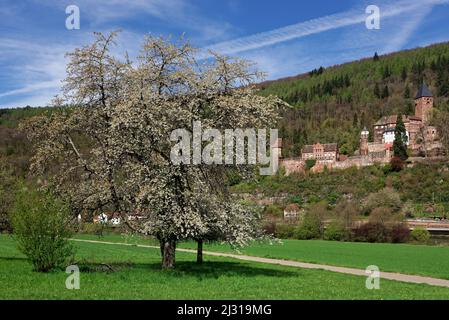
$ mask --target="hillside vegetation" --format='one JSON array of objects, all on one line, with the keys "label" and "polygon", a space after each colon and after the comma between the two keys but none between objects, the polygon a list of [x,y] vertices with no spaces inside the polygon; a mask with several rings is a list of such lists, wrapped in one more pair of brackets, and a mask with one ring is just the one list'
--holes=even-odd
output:
[{"label": "hillside vegetation", "polygon": [[397,114],[414,114],[414,106],[413,99],[421,83],[425,82],[430,88],[436,98],[436,108],[447,109],[449,90],[449,43],[443,43],[424,48],[404,51],[384,56],[377,56],[325,69],[321,68],[299,76],[282,80],[267,82],[261,85],[261,93],[265,95],[274,94],[291,104],[294,108],[285,112],[280,128],[280,136],[284,138],[284,156],[297,156],[303,145],[317,142],[328,143],[339,142],[341,154],[352,154],[359,147],[359,133],[365,126],[371,131],[375,122],[384,115]]}]

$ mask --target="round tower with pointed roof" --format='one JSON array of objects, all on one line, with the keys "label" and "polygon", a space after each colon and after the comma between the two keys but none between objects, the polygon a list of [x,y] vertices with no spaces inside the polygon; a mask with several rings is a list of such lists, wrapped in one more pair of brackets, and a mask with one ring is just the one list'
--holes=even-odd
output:
[{"label": "round tower with pointed roof", "polygon": [[428,124],[428,123],[430,119],[430,113],[433,108],[434,103],[434,99],[433,95],[427,86],[423,83],[418,92],[415,98],[415,116],[416,116],[422,119],[423,123],[424,124]]},{"label": "round tower with pointed roof", "polygon": [[368,146],[369,138],[369,132],[366,127],[365,127],[361,133],[360,142],[360,155],[364,156],[368,156],[369,152]]}]

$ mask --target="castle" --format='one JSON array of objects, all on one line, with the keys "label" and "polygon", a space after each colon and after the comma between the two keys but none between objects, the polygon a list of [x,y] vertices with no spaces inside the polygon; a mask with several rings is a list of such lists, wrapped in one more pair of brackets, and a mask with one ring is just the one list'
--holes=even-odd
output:
[{"label": "castle", "polygon": [[[374,124],[374,142],[369,142],[370,133],[365,127],[360,134],[360,146],[354,156],[348,157],[339,154],[338,144],[334,143],[330,144],[325,144],[317,143],[313,145],[307,145],[302,148],[300,158],[281,159],[281,166],[284,167],[286,174],[288,175],[294,172],[301,172],[305,170],[307,160],[315,160],[315,165],[311,170],[314,172],[319,172],[325,169],[343,169],[355,166],[360,167],[368,166],[376,164],[384,164],[389,163],[393,155],[393,145],[395,138],[395,131],[397,123],[398,115],[384,116]],[[441,154],[441,144],[438,140],[438,133],[436,128],[429,125],[429,121],[434,104],[434,98],[431,92],[425,84],[423,84],[415,97],[415,115],[402,117],[405,126],[408,139],[407,143],[412,156],[435,156]],[[281,142],[278,147],[281,148]]]}]

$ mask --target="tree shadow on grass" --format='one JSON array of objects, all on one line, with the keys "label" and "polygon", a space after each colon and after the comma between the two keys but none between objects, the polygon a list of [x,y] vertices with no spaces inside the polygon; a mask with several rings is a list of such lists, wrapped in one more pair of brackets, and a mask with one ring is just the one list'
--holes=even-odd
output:
[{"label": "tree shadow on grass", "polygon": [[205,262],[202,264],[198,264],[194,262],[186,262],[177,262],[174,270],[161,270],[161,264],[142,265],[146,268],[150,267],[152,270],[164,272],[175,277],[192,276],[196,277],[200,279],[217,278],[224,276],[235,276],[254,277],[258,276],[273,277],[298,277],[298,272],[283,270],[274,267],[272,268],[267,268],[245,264],[244,262]]},{"label": "tree shadow on grass", "polygon": [[155,272],[160,272],[167,276],[177,277],[181,278],[187,276],[191,276],[196,277],[201,280],[202,279],[218,278],[224,276],[235,276],[254,277],[258,276],[273,277],[298,277],[298,272],[283,270],[276,268],[267,268],[256,266],[251,266],[245,263],[233,262],[205,262],[201,265],[194,262],[183,262],[176,262],[176,268],[172,270],[163,270],[160,263],[136,263],[128,262],[100,263],[80,262],[78,265],[81,272],[98,273],[112,273],[131,270],[146,272],[150,271]]},{"label": "tree shadow on grass", "polygon": [[[160,263],[134,263],[130,261],[124,262],[99,262],[80,261],[72,263],[79,267],[81,273],[114,273],[123,271],[134,270],[145,272],[151,271],[154,272],[160,272],[167,276],[178,277],[192,276],[201,279],[216,279],[223,276],[234,276],[255,277],[259,276],[272,277],[297,277],[299,271],[291,271],[279,269],[275,266],[269,267],[252,266],[244,262],[225,262],[209,261],[199,265],[195,262],[181,261],[176,263],[175,269],[171,270],[162,270]],[[25,262],[28,260],[23,257],[0,257],[0,260]]]},{"label": "tree shadow on grass", "polygon": [[9,261],[27,261],[27,258],[25,257],[6,257],[0,256],[0,260]]}]

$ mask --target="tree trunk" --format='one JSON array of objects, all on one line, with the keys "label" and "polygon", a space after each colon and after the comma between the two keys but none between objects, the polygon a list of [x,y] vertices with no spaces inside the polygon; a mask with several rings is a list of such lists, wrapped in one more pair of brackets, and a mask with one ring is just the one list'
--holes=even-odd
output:
[{"label": "tree trunk", "polygon": [[162,246],[161,246],[163,250],[162,257],[162,268],[165,269],[173,269],[175,266],[175,261],[176,241],[174,240],[167,240],[162,242]]},{"label": "tree trunk", "polygon": [[197,242],[198,246],[197,247],[197,262],[198,264],[202,264],[203,262],[203,241],[202,239],[198,239]]}]

